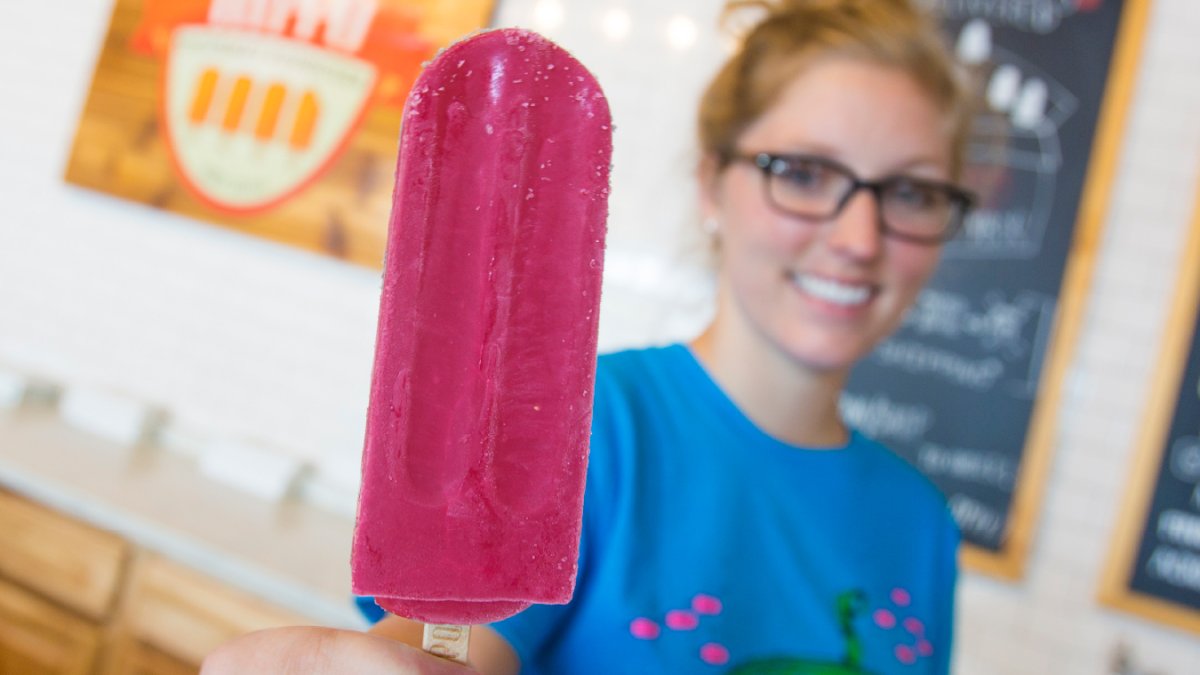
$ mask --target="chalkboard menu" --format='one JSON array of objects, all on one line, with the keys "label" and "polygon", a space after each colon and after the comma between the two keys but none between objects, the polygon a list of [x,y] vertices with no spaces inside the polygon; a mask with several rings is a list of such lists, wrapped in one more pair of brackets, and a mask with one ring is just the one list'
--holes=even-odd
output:
[{"label": "chalkboard menu", "polygon": [[1110,557],[1101,596],[1106,603],[1200,633],[1200,202],[1182,269],[1183,273],[1147,412],[1118,532]]},{"label": "chalkboard menu", "polygon": [[1063,2],[1056,0],[941,0],[940,5],[961,59],[972,65],[981,84],[981,113],[975,121],[964,181],[983,197],[959,238],[946,246],[939,270],[898,331],[855,370],[841,404],[848,421],[903,455],[944,490],[967,543],[966,563],[975,569],[1011,578],[1020,575],[1049,460],[1050,435],[1068,350],[1072,346],[1109,188],[1146,11],[1144,2]]}]

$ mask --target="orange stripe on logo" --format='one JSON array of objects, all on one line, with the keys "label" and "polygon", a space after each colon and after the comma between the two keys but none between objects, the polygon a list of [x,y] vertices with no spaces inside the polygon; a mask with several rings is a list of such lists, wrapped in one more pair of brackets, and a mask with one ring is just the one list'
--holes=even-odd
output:
[{"label": "orange stripe on logo", "polygon": [[311,144],[319,112],[319,106],[318,101],[314,93],[310,91],[305,93],[300,104],[293,127],[290,139],[291,146],[299,151],[305,149]]},{"label": "orange stripe on logo", "polygon": [[189,119],[195,124],[202,124],[208,118],[218,79],[218,72],[211,68],[204,71],[199,78],[190,111]]},{"label": "orange stripe on logo", "polygon": [[247,100],[251,87],[251,80],[243,75],[236,80],[227,105],[222,126],[227,131],[236,131],[241,124]]},{"label": "orange stripe on logo", "polygon": [[270,139],[275,135],[282,106],[286,96],[286,88],[282,85],[277,83],[270,86],[265,96],[262,109],[259,116],[254,135],[259,139],[265,141]]}]

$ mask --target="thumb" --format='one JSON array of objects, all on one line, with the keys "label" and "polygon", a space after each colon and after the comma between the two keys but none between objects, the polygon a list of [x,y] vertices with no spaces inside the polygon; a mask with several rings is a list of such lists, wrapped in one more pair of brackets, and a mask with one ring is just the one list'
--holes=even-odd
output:
[{"label": "thumb", "polygon": [[201,675],[238,675],[258,673],[275,673],[279,675],[331,675],[345,673],[368,675],[473,675],[474,671],[462,665],[429,655],[411,646],[375,635],[334,629],[311,627],[290,627],[255,632],[236,639],[220,647],[206,658],[201,668]]}]

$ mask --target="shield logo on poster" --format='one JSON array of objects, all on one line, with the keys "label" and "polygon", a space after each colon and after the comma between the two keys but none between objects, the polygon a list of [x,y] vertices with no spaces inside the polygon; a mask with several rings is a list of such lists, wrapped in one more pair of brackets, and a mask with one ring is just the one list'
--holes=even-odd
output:
[{"label": "shield logo on poster", "polygon": [[312,184],[342,152],[372,104],[400,107],[421,61],[432,53],[432,46],[418,31],[421,15],[417,9],[389,0],[344,0],[324,2],[249,0],[148,0],[132,44],[135,51],[157,55],[165,60],[161,86],[160,112],[168,154],[179,178],[192,194],[216,211],[240,215],[264,211]]},{"label": "shield logo on poster", "polygon": [[244,212],[267,208],[305,186],[325,167],[349,136],[363,112],[376,80],[376,69],[368,62],[285,37],[209,26],[183,26],[175,30],[168,55],[163,100],[163,114],[170,152],[184,183],[201,198],[220,210]]}]

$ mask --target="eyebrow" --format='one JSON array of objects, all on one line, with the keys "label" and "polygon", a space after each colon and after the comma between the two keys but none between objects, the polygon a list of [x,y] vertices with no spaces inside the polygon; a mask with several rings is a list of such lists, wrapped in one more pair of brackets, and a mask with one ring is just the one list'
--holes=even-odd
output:
[{"label": "eyebrow", "polygon": [[883,174],[884,175],[894,175],[914,171],[919,171],[925,169],[936,171],[938,180],[949,180],[949,169],[944,164],[933,158],[917,158],[904,163]]},{"label": "eyebrow", "polygon": [[[931,156],[917,156],[906,160],[886,170],[872,175],[876,177],[883,177],[901,175],[909,175],[908,172],[926,170],[937,171],[937,176],[927,178],[931,180],[947,181],[951,179],[948,167],[940,160]],[[786,143],[781,146],[789,149],[777,153],[786,156],[815,156],[833,160],[859,174],[857,169],[851,166],[847,159],[831,147],[817,143],[798,144],[794,143]]]}]

